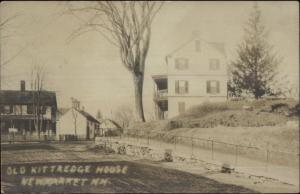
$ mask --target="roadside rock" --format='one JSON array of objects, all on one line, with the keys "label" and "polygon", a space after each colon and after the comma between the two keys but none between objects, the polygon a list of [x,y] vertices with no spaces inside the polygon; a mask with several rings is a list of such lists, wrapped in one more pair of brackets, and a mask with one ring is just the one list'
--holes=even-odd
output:
[{"label": "roadside rock", "polygon": [[253,107],[249,106],[244,106],[246,105],[242,106],[243,111],[244,110],[251,111],[253,110]]}]

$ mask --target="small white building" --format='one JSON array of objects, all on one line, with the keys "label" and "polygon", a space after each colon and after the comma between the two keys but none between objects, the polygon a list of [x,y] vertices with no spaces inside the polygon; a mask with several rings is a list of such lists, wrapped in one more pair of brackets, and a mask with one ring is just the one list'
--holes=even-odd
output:
[{"label": "small white building", "polygon": [[113,120],[109,119],[101,119],[100,124],[100,129],[98,134],[97,132],[97,135],[101,136],[110,135],[108,136],[113,135],[117,135],[121,133],[122,133],[122,128],[118,123]]},{"label": "small white building", "polygon": [[62,115],[57,123],[57,137],[61,137],[67,135],[76,135],[78,138],[83,139],[93,139],[95,136],[95,132],[99,130],[99,128],[100,122],[91,115],[83,110],[80,110],[76,108],[71,108],[68,110]]}]

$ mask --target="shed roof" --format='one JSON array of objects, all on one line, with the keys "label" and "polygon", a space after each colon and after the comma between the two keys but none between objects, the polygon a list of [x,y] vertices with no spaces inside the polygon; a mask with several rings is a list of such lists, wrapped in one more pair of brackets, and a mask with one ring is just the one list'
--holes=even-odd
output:
[{"label": "shed roof", "polygon": [[101,119],[101,124],[109,122],[113,124],[117,129],[121,129],[122,127],[115,121],[111,119]]},{"label": "shed roof", "polygon": [[98,120],[88,113],[82,110],[76,110],[83,115],[85,117],[86,117],[87,120],[98,123],[99,125],[100,123]]}]

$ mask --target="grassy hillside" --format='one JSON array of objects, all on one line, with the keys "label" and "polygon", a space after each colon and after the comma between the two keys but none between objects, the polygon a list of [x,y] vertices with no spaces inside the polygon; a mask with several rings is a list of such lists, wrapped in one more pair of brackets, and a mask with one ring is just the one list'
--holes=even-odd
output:
[{"label": "grassy hillside", "polygon": [[285,124],[288,120],[298,120],[300,111],[298,102],[291,99],[285,100],[265,100],[243,101],[231,101],[215,103],[206,103],[193,107],[185,112],[185,113],[176,117],[162,121],[154,121],[143,123],[135,123],[130,126],[132,128],[137,128],[157,130],[171,130],[179,128],[211,128],[219,126],[234,127],[251,127],[272,126]]},{"label": "grassy hillside", "polygon": [[297,101],[289,100],[266,100],[244,101],[231,101],[220,103],[207,103],[193,107],[184,114],[167,120],[133,124],[130,128],[134,129],[147,130],[154,132],[164,132],[167,134],[164,138],[166,141],[174,135],[204,138],[209,140],[209,138],[224,142],[264,148],[268,148],[274,150],[279,150],[287,152],[299,152],[299,105]]}]

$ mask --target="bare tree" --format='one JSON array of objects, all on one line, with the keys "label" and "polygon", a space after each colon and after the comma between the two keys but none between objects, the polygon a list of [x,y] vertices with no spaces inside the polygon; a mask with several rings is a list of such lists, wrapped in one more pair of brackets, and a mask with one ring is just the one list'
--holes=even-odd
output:
[{"label": "bare tree", "polygon": [[113,119],[114,120],[118,123],[124,128],[128,127],[131,122],[132,122],[134,117],[134,113],[131,107],[127,105],[123,105],[123,106],[118,107],[116,111],[114,112]]},{"label": "bare tree", "polygon": [[289,79],[288,76],[288,74],[282,74],[281,76],[277,76],[277,80],[276,78],[272,83],[272,90],[275,95],[276,93],[276,96],[279,96],[287,98],[291,97],[297,99],[298,89],[298,88],[297,84],[292,84]]},{"label": "bare tree", "polygon": [[[80,35],[89,31],[96,31],[100,33],[112,44],[119,48],[122,63],[132,75],[133,79],[135,95],[135,99],[136,117],[138,121],[145,121],[143,106],[143,86],[145,65],[150,43],[151,33],[151,25],[154,18],[163,5],[163,2],[139,1],[141,2],[127,1],[122,2],[116,1],[99,1],[95,2],[89,3],[79,7],[75,7],[72,5],[68,6],[68,13],[72,14],[82,21],[83,25],[81,26],[71,35],[70,40]],[[79,12],[84,13],[88,13],[90,17],[86,20],[81,18],[75,13]]]},{"label": "bare tree", "polygon": [[96,117],[99,121],[100,120],[104,117],[103,116],[101,112],[100,109],[98,109]]},{"label": "bare tree", "polygon": [[[3,17],[1,13],[0,15],[0,90],[1,90],[3,78],[3,70],[5,67],[7,65],[23,52],[27,46],[21,48],[15,53],[7,59],[5,60],[3,60],[2,53],[2,47],[4,40],[6,40],[15,34],[15,31],[14,33],[8,32],[9,26],[18,16],[19,18],[19,14],[15,14],[11,16]],[[0,10],[1,12],[4,8],[5,3],[1,3],[0,6]]]},{"label": "bare tree", "polygon": [[72,97],[71,99],[72,103],[72,107],[71,109],[73,118],[74,126],[74,134],[77,135],[77,120],[78,114],[77,110],[79,109],[79,101]]},{"label": "bare tree", "polygon": [[40,138],[41,128],[42,130],[43,114],[44,110],[43,112],[44,107],[41,101],[42,97],[41,97],[45,82],[45,71],[43,66],[39,65],[35,65],[32,67],[31,74],[31,86],[33,98],[33,105],[34,121],[34,125],[35,131],[39,132],[38,133],[38,137]]}]

